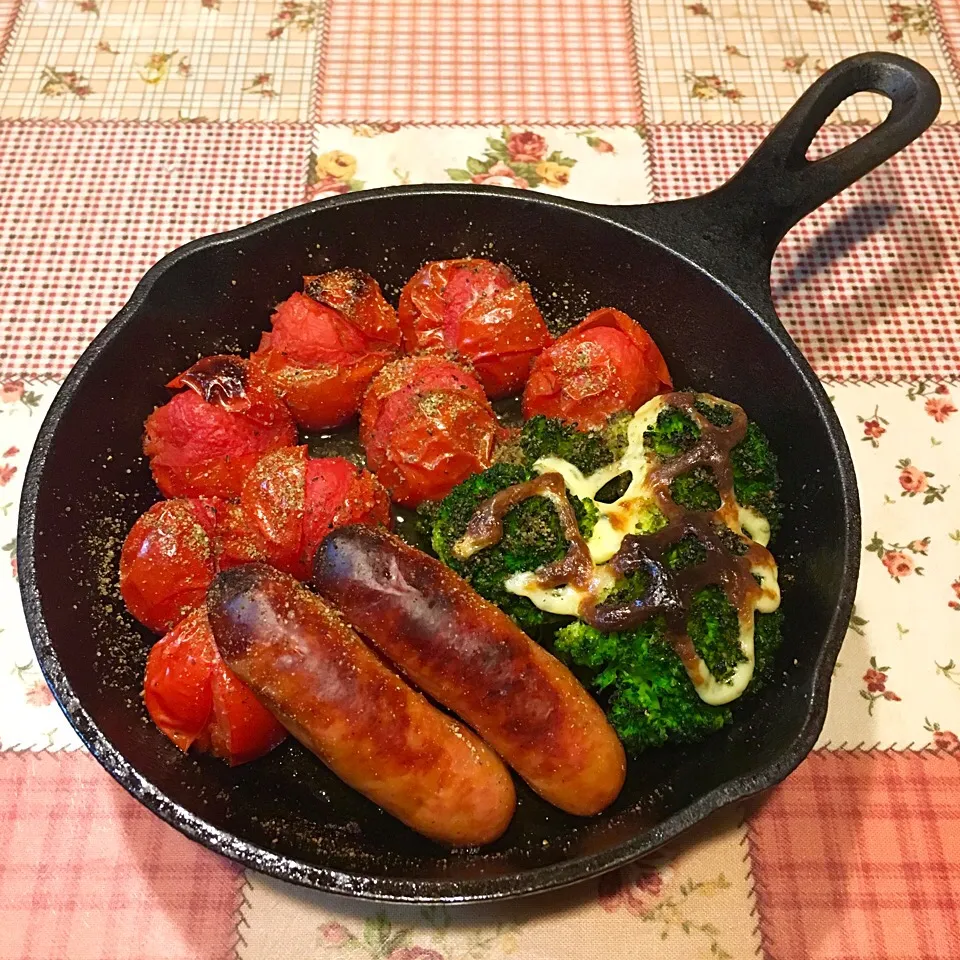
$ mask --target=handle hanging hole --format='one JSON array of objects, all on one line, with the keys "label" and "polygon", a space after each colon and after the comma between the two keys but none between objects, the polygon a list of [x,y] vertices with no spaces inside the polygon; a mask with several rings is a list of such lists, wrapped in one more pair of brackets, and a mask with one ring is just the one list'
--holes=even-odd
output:
[{"label": "handle hanging hole", "polygon": [[870,92],[859,92],[843,101],[833,112],[817,133],[805,154],[807,160],[812,162],[823,159],[869,131],[886,119],[892,107],[892,101],[884,95]]}]

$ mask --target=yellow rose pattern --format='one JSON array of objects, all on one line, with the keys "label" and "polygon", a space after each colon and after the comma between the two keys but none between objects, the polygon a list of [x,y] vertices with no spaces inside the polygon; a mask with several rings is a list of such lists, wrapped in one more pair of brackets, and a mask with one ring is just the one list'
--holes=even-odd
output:
[{"label": "yellow rose pattern", "polygon": [[349,182],[356,172],[357,165],[355,157],[348,153],[338,150],[333,150],[316,157],[315,167],[318,177],[325,175],[334,177],[337,179]]},{"label": "yellow rose pattern", "polygon": [[310,154],[307,190],[307,199],[316,199],[363,189],[364,181],[355,179],[358,165],[354,155],[338,149],[334,149],[318,155]]},{"label": "yellow rose pattern", "polygon": [[536,165],[535,170],[536,175],[541,178],[542,183],[548,186],[556,188],[564,186],[569,183],[571,166],[563,164],[554,161],[546,160]]}]

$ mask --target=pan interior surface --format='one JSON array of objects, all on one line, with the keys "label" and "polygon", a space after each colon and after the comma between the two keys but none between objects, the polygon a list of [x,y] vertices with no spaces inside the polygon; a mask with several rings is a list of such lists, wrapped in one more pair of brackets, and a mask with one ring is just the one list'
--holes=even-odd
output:
[{"label": "pan interior surface", "polygon": [[[280,876],[333,890],[410,898],[454,899],[519,893],[573,880],[656,845],[670,817],[672,833],[703,815],[707,809],[773,782],[802,757],[791,755],[809,728],[815,676],[843,582],[845,512],[840,471],[827,427],[817,411],[813,394],[781,343],[743,305],[710,278],[658,245],[596,215],[568,207],[488,194],[401,195],[293,210],[260,229],[198,245],[157,271],[68,382],[46,435],[47,455],[37,463],[32,585],[39,599],[39,654],[64,706],[89,740],[91,721],[124,760],[114,772],[153,809],[164,794],[163,815],[213,847]],[[774,547],[784,583],[785,638],[775,682],[740,705],[735,724],[697,746],[652,751],[631,762],[625,789],[611,810],[591,820],[564,815],[521,786],[518,812],[505,837],[487,849],[450,853],[416,835],[341,783],[299,745],[289,741],[264,759],[233,769],[212,758],[182,755],[148,720],[139,695],[151,637],[123,610],[115,581],[120,544],[135,518],[159,497],[140,449],[143,419],[169,396],[163,383],[203,354],[254,350],[274,305],[301,286],[301,276],[343,266],[359,267],[377,277],[394,303],[400,287],[424,261],[469,255],[504,261],[528,283],[555,333],[602,305],[623,309],[648,329],[666,357],[677,386],[706,390],[741,404],[768,435],[780,458],[786,514]]]}]

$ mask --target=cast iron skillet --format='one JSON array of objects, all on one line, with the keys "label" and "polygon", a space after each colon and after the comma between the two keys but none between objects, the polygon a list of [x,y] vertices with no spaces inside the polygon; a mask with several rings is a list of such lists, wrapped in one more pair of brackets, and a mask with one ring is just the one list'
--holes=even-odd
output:
[{"label": "cast iron skillet", "polygon": [[[625,863],[653,849],[721,806],[778,783],[805,757],[822,727],[831,673],[851,611],[860,550],[858,500],[852,464],[839,423],[820,384],[775,316],[769,289],[770,260],[781,237],[798,220],[912,141],[934,120],[940,100],[935,79],[918,64],[891,54],[866,54],[843,61],[817,80],[739,172],[723,187],[700,198],[640,207],[593,206],[538,194],[475,186],[433,185],[376,190],[300,206],[235,231],[195,241],[170,254],[148,272],[128,303],[92,344],[69,375],[44,422],[27,472],[19,530],[19,564],[23,602],[40,665],[66,715],[102,765],[147,807],[196,841],[256,869],[319,889],[370,898],[452,902],[509,897],[565,885]],[[783,572],[786,633],[780,681],[740,705],[736,724],[699,746],[650,752],[631,764],[626,787],[613,809],[590,821],[566,816],[523,789],[517,816],[505,837],[487,850],[450,853],[423,840],[344,786],[294,742],[253,764],[234,769],[209,758],[184,757],[147,721],[139,695],[149,638],[120,609],[115,586],[118,545],[136,516],[158,497],[139,449],[144,417],[167,397],[163,382],[202,354],[255,348],[273,305],[300,287],[300,276],[350,264],[374,273],[392,294],[426,260],[473,254],[505,261],[530,283],[551,324],[559,328],[601,305],[620,307],[647,327],[667,357],[678,385],[705,389],[742,404],[766,431],[780,456],[787,514],[775,548]],[[804,155],[817,130],[842,100],[859,91],[878,91],[893,101],[890,115],[878,128],[828,158],[809,163]]]}]

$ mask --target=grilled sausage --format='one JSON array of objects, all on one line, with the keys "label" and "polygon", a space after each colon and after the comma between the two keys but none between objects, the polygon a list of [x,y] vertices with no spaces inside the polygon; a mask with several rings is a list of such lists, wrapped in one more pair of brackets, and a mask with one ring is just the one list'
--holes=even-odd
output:
[{"label": "grilled sausage", "polygon": [[449,846],[471,846],[492,842],[504,832],[515,810],[516,796],[510,773],[478,737],[439,711],[386,666],[326,604],[289,575],[255,562],[220,573],[207,591],[209,620],[220,654],[231,669],[292,734],[347,783],[418,832]]},{"label": "grilled sausage", "polygon": [[526,636],[502,611],[479,596],[464,580],[440,562],[383,531],[351,526],[332,531],[322,543],[315,558],[315,582],[319,592],[341,611],[345,618],[421,689],[466,721],[545,799],[569,813],[592,815],[607,807],[618,795],[625,777],[625,751],[601,710],[565,666]]}]

